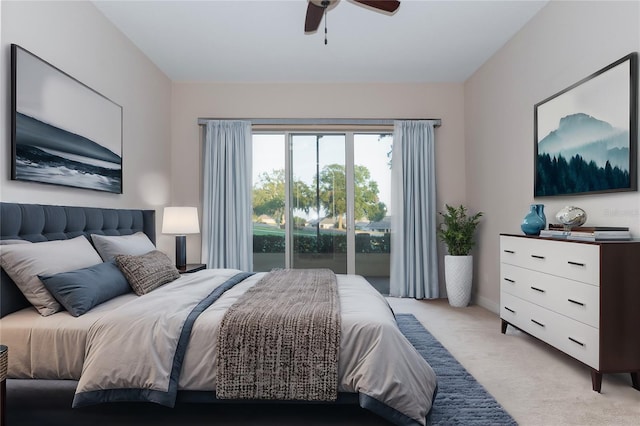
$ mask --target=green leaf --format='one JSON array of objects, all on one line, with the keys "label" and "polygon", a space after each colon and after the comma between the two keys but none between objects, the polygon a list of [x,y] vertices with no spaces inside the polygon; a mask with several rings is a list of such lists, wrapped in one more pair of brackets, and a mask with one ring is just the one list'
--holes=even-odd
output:
[{"label": "green leaf", "polygon": [[446,212],[438,212],[443,218],[443,222],[439,225],[438,234],[440,240],[444,242],[450,255],[461,256],[469,255],[474,245],[473,236],[476,229],[479,223],[479,219],[484,213],[479,212],[472,216],[467,215],[467,209],[462,205],[456,208],[445,204]]}]

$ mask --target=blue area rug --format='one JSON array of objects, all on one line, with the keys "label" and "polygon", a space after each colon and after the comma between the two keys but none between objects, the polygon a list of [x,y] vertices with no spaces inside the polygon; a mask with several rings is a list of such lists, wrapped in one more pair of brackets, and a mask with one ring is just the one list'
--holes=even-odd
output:
[{"label": "blue area rug", "polygon": [[432,367],[438,377],[438,392],[430,416],[429,425],[518,425],[513,419],[502,407],[484,388],[442,345],[438,340],[429,333],[412,314],[397,314],[396,318],[400,329],[407,338]]}]

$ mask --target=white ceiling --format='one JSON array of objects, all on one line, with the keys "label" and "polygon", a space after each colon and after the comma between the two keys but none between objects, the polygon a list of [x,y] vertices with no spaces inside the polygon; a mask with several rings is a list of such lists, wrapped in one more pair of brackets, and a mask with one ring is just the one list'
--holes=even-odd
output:
[{"label": "white ceiling", "polygon": [[327,12],[328,44],[324,45],[324,19],[316,33],[304,34],[304,23],[307,4],[306,0],[206,1],[112,1],[94,0],[96,7],[160,68],[172,81],[250,82],[463,82],[500,48],[545,5],[548,1],[463,1],[401,0],[401,7],[391,16],[345,0]]}]

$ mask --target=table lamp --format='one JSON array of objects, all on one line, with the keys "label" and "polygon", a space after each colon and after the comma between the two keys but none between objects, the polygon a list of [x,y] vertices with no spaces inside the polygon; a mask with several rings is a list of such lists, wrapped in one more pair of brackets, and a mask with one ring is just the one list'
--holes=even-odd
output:
[{"label": "table lamp", "polygon": [[175,234],[176,246],[176,267],[179,269],[185,269],[187,264],[186,259],[186,234],[195,234],[199,233],[199,225],[197,207],[164,207],[163,218],[162,233],[167,234]]}]

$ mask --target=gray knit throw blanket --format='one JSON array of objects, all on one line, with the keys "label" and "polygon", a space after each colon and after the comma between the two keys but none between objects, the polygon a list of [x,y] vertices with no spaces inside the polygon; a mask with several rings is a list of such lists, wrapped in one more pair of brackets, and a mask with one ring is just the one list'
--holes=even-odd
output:
[{"label": "gray knit throw blanket", "polygon": [[332,401],[337,400],[338,360],[341,327],[336,277],[332,271],[325,269],[278,270],[269,273],[243,295],[226,312],[221,323],[217,346],[217,372],[216,397],[224,399],[258,399],[281,400]]}]

